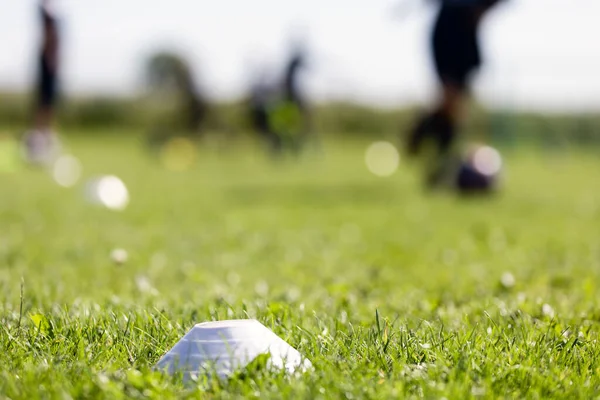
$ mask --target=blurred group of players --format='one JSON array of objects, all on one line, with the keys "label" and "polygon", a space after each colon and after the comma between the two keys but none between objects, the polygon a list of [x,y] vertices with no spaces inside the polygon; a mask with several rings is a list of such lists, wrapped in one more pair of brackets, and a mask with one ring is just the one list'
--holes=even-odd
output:
[{"label": "blurred group of players", "polygon": [[[406,155],[411,158],[421,157],[429,150],[434,152],[427,167],[425,182],[429,186],[436,186],[465,173],[465,165],[457,155],[455,145],[465,101],[468,96],[472,77],[482,64],[478,38],[478,32],[482,19],[500,0],[431,0],[438,3],[438,10],[431,32],[429,45],[439,84],[439,98],[430,110],[419,118],[409,132],[401,134],[402,146]],[[306,65],[306,50],[299,46],[293,49],[281,80],[274,85],[258,79],[252,87],[249,106],[249,113],[254,129],[266,142],[275,154],[290,150],[298,152],[311,131],[311,117],[307,100],[297,77]],[[42,42],[38,58],[37,93],[31,128],[23,138],[23,149],[28,162],[35,164],[44,164],[53,159],[60,150],[58,136],[53,129],[55,111],[59,99],[60,43],[59,19],[52,7],[51,0],[40,0],[39,15],[42,28]],[[481,180],[476,171],[472,171],[482,186],[490,185],[491,181]],[[466,184],[478,185],[470,181]]]}]

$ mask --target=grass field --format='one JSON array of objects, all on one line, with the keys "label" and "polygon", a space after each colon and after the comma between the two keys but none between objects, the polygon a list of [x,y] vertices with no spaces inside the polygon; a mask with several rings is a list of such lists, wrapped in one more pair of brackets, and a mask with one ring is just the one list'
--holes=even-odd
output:
[{"label": "grass field", "polygon": [[[507,153],[506,188],[497,199],[462,199],[448,195],[426,196],[420,189],[414,169],[404,165],[392,178],[377,178],[366,170],[363,159],[366,142],[325,142],[322,154],[296,162],[271,163],[261,154],[236,146],[227,151],[213,146],[202,151],[193,170],[181,173],[167,171],[146,154],[133,136],[117,135],[70,139],[68,143],[84,165],[85,178],[107,173],[119,175],[130,189],[131,203],[124,212],[109,211],[84,202],[82,184],[70,189],[60,188],[45,172],[30,170],[1,175],[0,229],[0,398],[260,398],[592,398],[600,395],[600,161],[595,150],[543,154],[529,148]],[[201,379],[190,387],[150,369],[196,322],[233,318],[256,318],[312,360],[314,370],[295,378],[258,371],[225,383]],[[109,255],[114,248],[126,249],[130,259],[123,265],[114,264]]]}]

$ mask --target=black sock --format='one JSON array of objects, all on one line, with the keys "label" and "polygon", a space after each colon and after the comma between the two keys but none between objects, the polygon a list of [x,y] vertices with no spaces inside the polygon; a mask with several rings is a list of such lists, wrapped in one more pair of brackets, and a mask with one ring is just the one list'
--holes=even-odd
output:
[{"label": "black sock", "polygon": [[447,154],[450,150],[454,142],[455,134],[455,128],[454,124],[448,116],[438,111],[433,113],[426,115],[420,119],[410,133],[407,142],[407,153],[415,155],[420,152],[424,142],[429,138],[435,141],[439,155]]},{"label": "black sock", "polygon": [[409,134],[406,146],[407,153],[413,155],[417,155],[421,150],[424,141],[434,128],[435,114],[427,114],[419,119],[417,123],[412,129]]}]

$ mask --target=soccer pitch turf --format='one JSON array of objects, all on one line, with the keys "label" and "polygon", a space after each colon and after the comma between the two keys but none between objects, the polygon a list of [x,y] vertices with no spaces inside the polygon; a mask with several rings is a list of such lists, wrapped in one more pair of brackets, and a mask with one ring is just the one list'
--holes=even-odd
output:
[{"label": "soccer pitch turf", "polygon": [[[506,154],[506,188],[494,199],[462,199],[448,195],[429,196],[421,191],[414,168],[402,164],[394,176],[380,179],[366,170],[363,156],[368,142],[325,142],[321,153],[295,162],[269,162],[264,155],[240,147],[202,149],[192,169],[178,173],[163,169],[133,137],[115,135],[72,139],[68,143],[83,165],[84,180],[69,190],[56,185],[46,172],[27,169],[0,176],[3,193],[0,204],[0,398],[313,398],[592,398],[600,396],[600,300],[600,160],[590,150],[547,154],[526,148]],[[313,363],[314,369],[297,378],[253,369],[224,383],[202,378],[190,385],[151,370],[154,364],[197,322],[254,317],[291,344]],[[85,180],[100,174],[116,174],[127,184],[132,201],[122,213],[88,204],[82,194]],[[125,249],[129,257],[122,265],[110,259],[113,249]]]}]

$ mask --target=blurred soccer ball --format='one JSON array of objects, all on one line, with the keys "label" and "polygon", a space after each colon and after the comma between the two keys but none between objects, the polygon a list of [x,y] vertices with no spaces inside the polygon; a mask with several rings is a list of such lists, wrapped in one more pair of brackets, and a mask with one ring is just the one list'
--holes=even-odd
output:
[{"label": "blurred soccer ball", "polygon": [[496,149],[486,145],[472,145],[466,153],[457,171],[456,182],[457,189],[463,194],[486,193],[490,193],[496,190],[498,186],[503,165],[502,157]]}]

